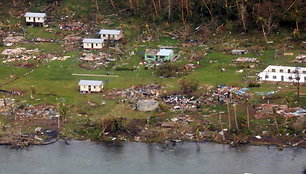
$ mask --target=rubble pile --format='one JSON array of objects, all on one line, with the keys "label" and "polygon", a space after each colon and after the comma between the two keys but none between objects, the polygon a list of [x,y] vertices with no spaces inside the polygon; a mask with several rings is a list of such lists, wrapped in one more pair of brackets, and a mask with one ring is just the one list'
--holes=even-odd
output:
[{"label": "rubble pile", "polygon": [[35,42],[47,42],[51,43],[55,41],[54,39],[40,38],[35,38],[30,41]]},{"label": "rubble pile", "polygon": [[74,34],[69,34],[71,35],[67,35],[64,39],[64,46],[66,51],[71,51],[78,48],[81,42],[82,38],[83,37],[77,36]]},{"label": "rubble pile", "polygon": [[9,36],[3,39],[4,46],[5,45],[6,46],[12,46],[13,44],[20,43],[25,41],[25,37],[21,36]]},{"label": "rubble pile", "polygon": [[289,108],[287,105],[268,104],[267,104],[258,104],[256,107],[256,109],[255,118],[260,119],[269,117],[276,113],[287,118],[296,117],[305,117],[306,115],[306,110],[302,108],[298,107]]},{"label": "rubble pile", "polygon": [[183,95],[169,95],[162,98],[162,99],[165,103],[173,106],[172,111],[179,110],[186,110],[195,109],[199,108],[201,103],[200,99],[197,99],[194,97],[189,98]]},{"label": "rubble pile", "polygon": [[234,55],[243,55],[248,53],[248,50],[243,50],[235,49],[230,52]]},{"label": "rubble pile", "polygon": [[[211,95],[208,99],[207,102],[211,103],[218,102],[225,103],[229,100],[231,103],[235,101],[234,100],[238,99],[242,99],[243,97],[248,96],[250,95],[249,90],[248,88],[234,87],[227,86],[223,85],[219,85],[217,89],[213,90]],[[238,101],[242,101],[244,100],[240,100]]]},{"label": "rubble pile", "polygon": [[141,99],[158,99],[160,95],[160,92],[161,86],[157,84],[151,84],[147,85],[140,85],[136,86],[126,89],[117,91],[113,91],[108,94],[122,97],[128,100],[129,101],[137,101]]},{"label": "rubble pile", "polygon": [[[94,69],[98,68],[102,66],[105,67],[110,63],[116,61],[116,59],[109,58],[111,57],[111,54],[107,53],[100,52],[99,54],[85,53],[84,52],[81,58],[80,56],[80,61],[84,62],[82,63],[84,64],[80,64],[80,68],[81,67],[85,69]],[[88,63],[90,63],[85,65],[84,63]]]},{"label": "rubble pile", "polygon": [[75,31],[79,30],[83,31],[87,31],[89,27],[87,27],[89,26],[81,22],[71,22],[73,23],[69,23],[59,24],[59,28],[64,30],[71,31]]},{"label": "rubble pile", "polygon": [[158,103],[159,102],[153,99],[148,99],[150,100],[139,100],[136,105],[136,109],[137,109],[144,112],[156,110],[159,106]]},{"label": "rubble pile", "polygon": [[260,62],[256,59],[258,58],[244,57],[239,57],[235,59],[234,58],[233,63],[258,63]]},{"label": "rubble pile", "polygon": [[302,55],[304,54],[300,55],[295,58],[295,62],[300,63],[306,63],[306,55]]},{"label": "rubble pile", "polygon": [[29,119],[53,119],[59,117],[60,115],[58,110],[53,107],[55,106],[49,105],[35,105],[37,106],[31,105],[27,105],[29,106],[20,107],[16,109],[15,115],[16,119],[20,120]]},{"label": "rubble pile", "polygon": [[26,54],[27,55],[39,52],[39,50],[37,49],[32,50],[28,50],[25,48],[16,48],[12,49],[5,49],[4,52],[3,50],[1,54],[3,55],[12,56],[18,56]]},{"label": "rubble pile", "polygon": [[15,99],[5,98],[7,99],[0,99],[0,113],[7,112],[9,108],[10,108],[14,105],[15,101]]}]

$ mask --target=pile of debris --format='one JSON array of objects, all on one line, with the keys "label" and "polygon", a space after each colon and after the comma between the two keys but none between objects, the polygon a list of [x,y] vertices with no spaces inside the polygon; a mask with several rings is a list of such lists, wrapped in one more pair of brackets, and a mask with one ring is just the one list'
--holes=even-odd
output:
[{"label": "pile of debris", "polygon": [[189,98],[189,97],[182,95],[170,95],[162,97],[162,99],[165,103],[173,106],[172,111],[183,110],[198,109],[200,107],[201,101],[200,99],[196,99],[194,96]]},{"label": "pile of debris", "polygon": [[51,43],[55,41],[54,39],[42,38],[35,38],[30,41],[35,42],[47,42]]},{"label": "pile of debris", "polygon": [[64,39],[64,46],[66,51],[71,51],[75,49],[79,49],[78,48],[81,42],[82,38],[83,37],[77,36],[74,34],[69,34],[71,35],[67,35]]},{"label": "pile of debris", "polygon": [[300,63],[306,63],[306,55],[302,55],[304,54],[300,55],[295,58],[295,62]]},{"label": "pile of debris", "polygon": [[16,48],[14,49],[6,49],[0,54],[8,56],[7,57],[6,60],[3,61],[3,63],[11,62],[16,61],[26,61],[32,58],[36,58],[36,56],[32,56],[32,54],[37,53],[40,51],[37,49],[32,50],[28,50],[25,48]]},{"label": "pile of debris", "polygon": [[21,106],[18,108],[17,109],[14,114],[16,119],[20,120],[29,119],[54,119],[60,116],[60,114],[58,110],[52,105],[27,105],[25,106]]},{"label": "pile of debris", "polygon": [[6,99],[2,98],[4,99],[0,99],[0,113],[2,113],[6,112],[14,105],[15,101],[15,99],[5,98]]},{"label": "pile of debris", "polygon": [[37,49],[32,50],[28,50],[25,48],[16,48],[14,49],[6,49],[0,54],[10,56],[16,56],[25,55],[25,54],[27,55],[39,52],[39,50]]},{"label": "pile of debris", "polygon": [[149,84],[147,85],[140,85],[129,88],[124,90],[118,91],[117,90],[115,95],[119,96],[118,95],[130,101],[137,101],[141,99],[158,99],[160,95],[160,92],[161,86],[157,84]]},{"label": "pile of debris", "polygon": [[256,107],[255,119],[256,118],[258,119],[270,117],[276,113],[287,118],[296,117],[305,117],[306,115],[306,110],[302,108],[298,107],[289,108],[287,105],[268,104],[267,104],[258,104]]},{"label": "pile of debris", "polygon": [[75,31],[79,30],[83,31],[87,31],[89,27],[87,27],[89,26],[81,22],[71,22],[73,23],[69,23],[59,24],[59,28],[64,30],[71,31]]},{"label": "pile of debris", "polygon": [[258,63],[260,62],[256,59],[258,58],[244,57],[238,57],[238,58],[233,60],[233,63]]},{"label": "pile of debris", "polygon": [[241,50],[235,49],[230,52],[234,55],[243,55],[248,53],[248,50]]},{"label": "pile of debris", "polygon": [[111,54],[107,53],[100,52],[99,54],[87,53],[83,53],[82,57],[80,57],[81,62],[92,63],[89,65],[80,64],[81,67],[87,67],[84,69],[93,69],[98,68],[102,66],[105,67],[110,63],[116,61],[116,59],[112,59],[111,56]]},{"label": "pile of debris", "polygon": [[[250,95],[249,90],[248,88],[234,87],[227,86],[223,85],[219,85],[217,89],[213,90],[212,91],[211,97],[208,98],[207,102],[211,103],[214,102],[218,102],[225,103],[228,101],[231,103],[238,99],[242,99],[243,97],[248,96]],[[240,100],[238,101],[242,101],[244,100]]]},{"label": "pile of debris", "polygon": [[21,36],[9,36],[3,39],[3,41],[4,45],[7,46],[12,46],[14,44],[18,43],[25,42],[25,37]]}]

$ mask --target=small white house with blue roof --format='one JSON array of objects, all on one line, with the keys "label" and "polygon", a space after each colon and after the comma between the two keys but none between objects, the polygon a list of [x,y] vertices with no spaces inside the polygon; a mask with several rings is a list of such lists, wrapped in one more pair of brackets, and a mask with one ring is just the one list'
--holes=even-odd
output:
[{"label": "small white house with blue roof", "polygon": [[81,93],[97,93],[102,91],[103,89],[103,83],[102,81],[90,80],[80,80],[78,84],[80,92]]}]

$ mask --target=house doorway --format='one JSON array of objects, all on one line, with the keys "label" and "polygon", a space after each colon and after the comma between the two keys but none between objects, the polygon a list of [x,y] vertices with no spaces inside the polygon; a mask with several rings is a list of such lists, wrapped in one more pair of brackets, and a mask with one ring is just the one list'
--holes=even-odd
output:
[{"label": "house doorway", "polygon": [[284,76],[281,76],[281,81],[284,81]]},{"label": "house doorway", "polygon": [[91,86],[89,84],[88,89],[88,93],[91,93]]}]

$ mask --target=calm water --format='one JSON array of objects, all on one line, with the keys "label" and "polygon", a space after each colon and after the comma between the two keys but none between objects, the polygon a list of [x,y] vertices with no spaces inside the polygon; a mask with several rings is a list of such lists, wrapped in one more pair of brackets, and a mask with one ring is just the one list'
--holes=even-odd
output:
[{"label": "calm water", "polygon": [[272,147],[270,151],[267,147],[246,146],[235,148],[229,148],[229,146],[210,143],[205,143],[201,144],[189,143],[180,144],[173,149],[168,149],[162,152],[158,144],[133,143],[111,144],[98,144],[90,142],[71,141],[69,146],[60,141],[57,143],[46,146],[35,146],[20,150],[13,150],[6,146],[0,146],[0,174],[235,174],[243,174],[247,172],[255,174],[302,174],[306,164],[306,149],[296,148],[289,148],[279,151]]}]

